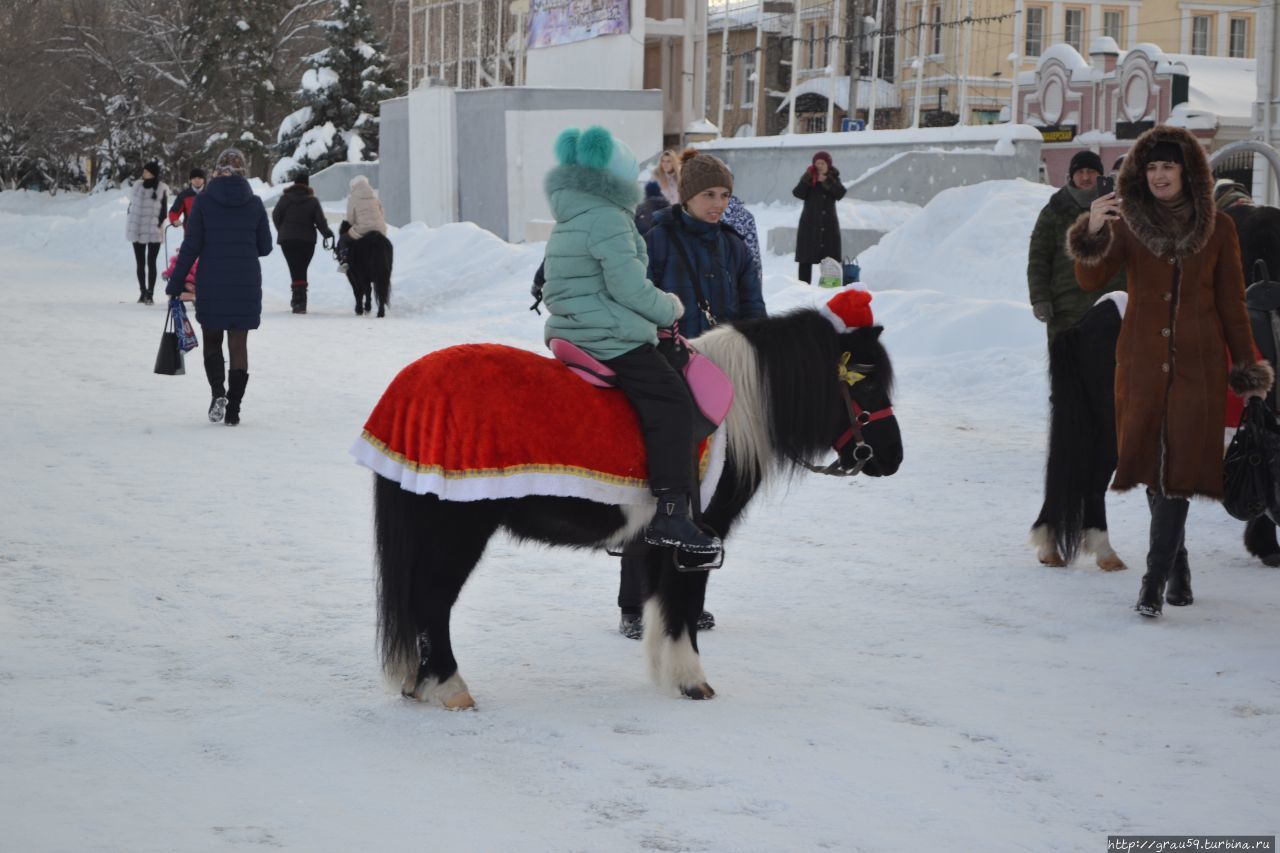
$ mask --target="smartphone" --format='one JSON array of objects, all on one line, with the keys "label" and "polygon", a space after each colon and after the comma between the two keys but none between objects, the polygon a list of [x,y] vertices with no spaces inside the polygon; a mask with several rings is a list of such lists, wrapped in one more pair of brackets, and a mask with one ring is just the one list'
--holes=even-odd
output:
[{"label": "smartphone", "polygon": [[1096,197],[1100,198],[1113,192],[1115,187],[1115,181],[1114,177],[1104,176],[1100,176],[1097,180],[1095,186]]}]

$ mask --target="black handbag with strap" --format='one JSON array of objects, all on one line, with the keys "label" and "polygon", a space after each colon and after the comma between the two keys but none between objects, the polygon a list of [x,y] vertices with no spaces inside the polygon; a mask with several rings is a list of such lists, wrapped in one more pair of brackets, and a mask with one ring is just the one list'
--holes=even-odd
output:
[{"label": "black handbag with strap", "polygon": [[184,354],[179,346],[178,335],[172,325],[172,311],[166,311],[166,320],[155,362],[153,372],[162,375],[185,375]]}]

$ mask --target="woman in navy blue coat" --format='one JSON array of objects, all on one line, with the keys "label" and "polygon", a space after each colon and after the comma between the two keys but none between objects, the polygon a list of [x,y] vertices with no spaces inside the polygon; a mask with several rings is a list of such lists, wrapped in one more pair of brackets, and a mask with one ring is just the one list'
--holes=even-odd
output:
[{"label": "woman in navy blue coat", "polygon": [[[165,292],[172,297],[180,296],[189,268],[199,259],[196,277],[196,319],[202,328],[205,369],[213,397],[207,414],[211,422],[237,426],[248,377],[247,333],[260,326],[262,297],[260,257],[270,254],[273,246],[266,209],[245,178],[245,158],[240,151],[231,147],[219,155],[213,179],[197,198],[188,218],[182,246]],[[225,331],[228,343],[231,370],[225,376],[222,346]]]}]

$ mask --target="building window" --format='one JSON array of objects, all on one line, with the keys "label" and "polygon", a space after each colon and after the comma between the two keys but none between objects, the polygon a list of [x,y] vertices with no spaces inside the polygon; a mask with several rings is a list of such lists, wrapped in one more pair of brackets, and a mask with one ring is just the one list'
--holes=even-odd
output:
[{"label": "building window", "polygon": [[1229,56],[1233,58],[1246,58],[1247,51],[1248,20],[1243,18],[1232,18],[1230,22],[1229,41]]},{"label": "building window", "polygon": [[976,108],[972,110],[972,124],[985,125],[996,124],[1000,122],[1001,112],[1000,108],[982,109]]},{"label": "building window", "polygon": [[822,67],[825,68],[830,64],[830,49],[829,28],[829,24],[823,23],[820,27],[819,31],[822,50],[821,52],[822,58]]},{"label": "building window", "polygon": [[1043,51],[1044,28],[1044,8],[1029,7],[1025,9],[1026,28],[1025,37],[1025,56],[1030,57],[1039,57]]},{"label": "building window", "polygon": [[757,97],[756,57],[754,53],[749,53],[743,57],[744,84],[743,89],[744,94],[742,107],[754,107]]},{"label": "building window", "polygon": [[942,53],[942,7],[940,2],[939,5],[934,7],[932,11],[932,34],[931,43],[932,47],[931,52],[936,55]]},{"label": "building window", "polygon": [[1211,18],[1206,15],[1197,15],[1192,18],[1191,48],[1190,53],[1194,55],[1209,56],[1210,32]]},{"label": "building window", "polygon": [[1065,14],[1064,42],[1080,53],[1083,49],[1082,41],[1084,26],[1084,9],[1066,9]]},{"label": "building window", "polygon": [[1103,15],[1103,35],[1111,38],[1116,41],[1117,45],[1121,45],[1121,33],[1123,26],[1123,13],[1120,11],[1105,11]]},{"label": "building window", "polygon": [[736,60],[730,57],[725,64],[725,73],[722,97],[725,111],[731,109],[734,102],[734,80]]}]

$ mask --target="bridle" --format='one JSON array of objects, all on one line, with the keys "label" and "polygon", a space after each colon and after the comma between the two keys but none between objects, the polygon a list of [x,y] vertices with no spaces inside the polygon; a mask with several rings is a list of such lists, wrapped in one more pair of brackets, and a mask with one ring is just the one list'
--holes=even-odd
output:
[{"label": "bridle", "polygon": [[[828,466],[817,466],[801,459],[800,464],[812,472],[828,475],[845,477],[858,475],[874,455],[874,448],[864,440],[863,428],[876,421],[893,416],[892,405],[870,412],[864,410],[851,394],[851,387],[863,380],[874,369],[874,365],[855,364],[850,367],[851,352],[845,351],[837,367],[839,386],[849,420],[849,427],[837,438],[832,447],[838,455]],[[856,442],[853,451],[854,465],[845,469],[841,464],[841,451],[851,441]]]}]

